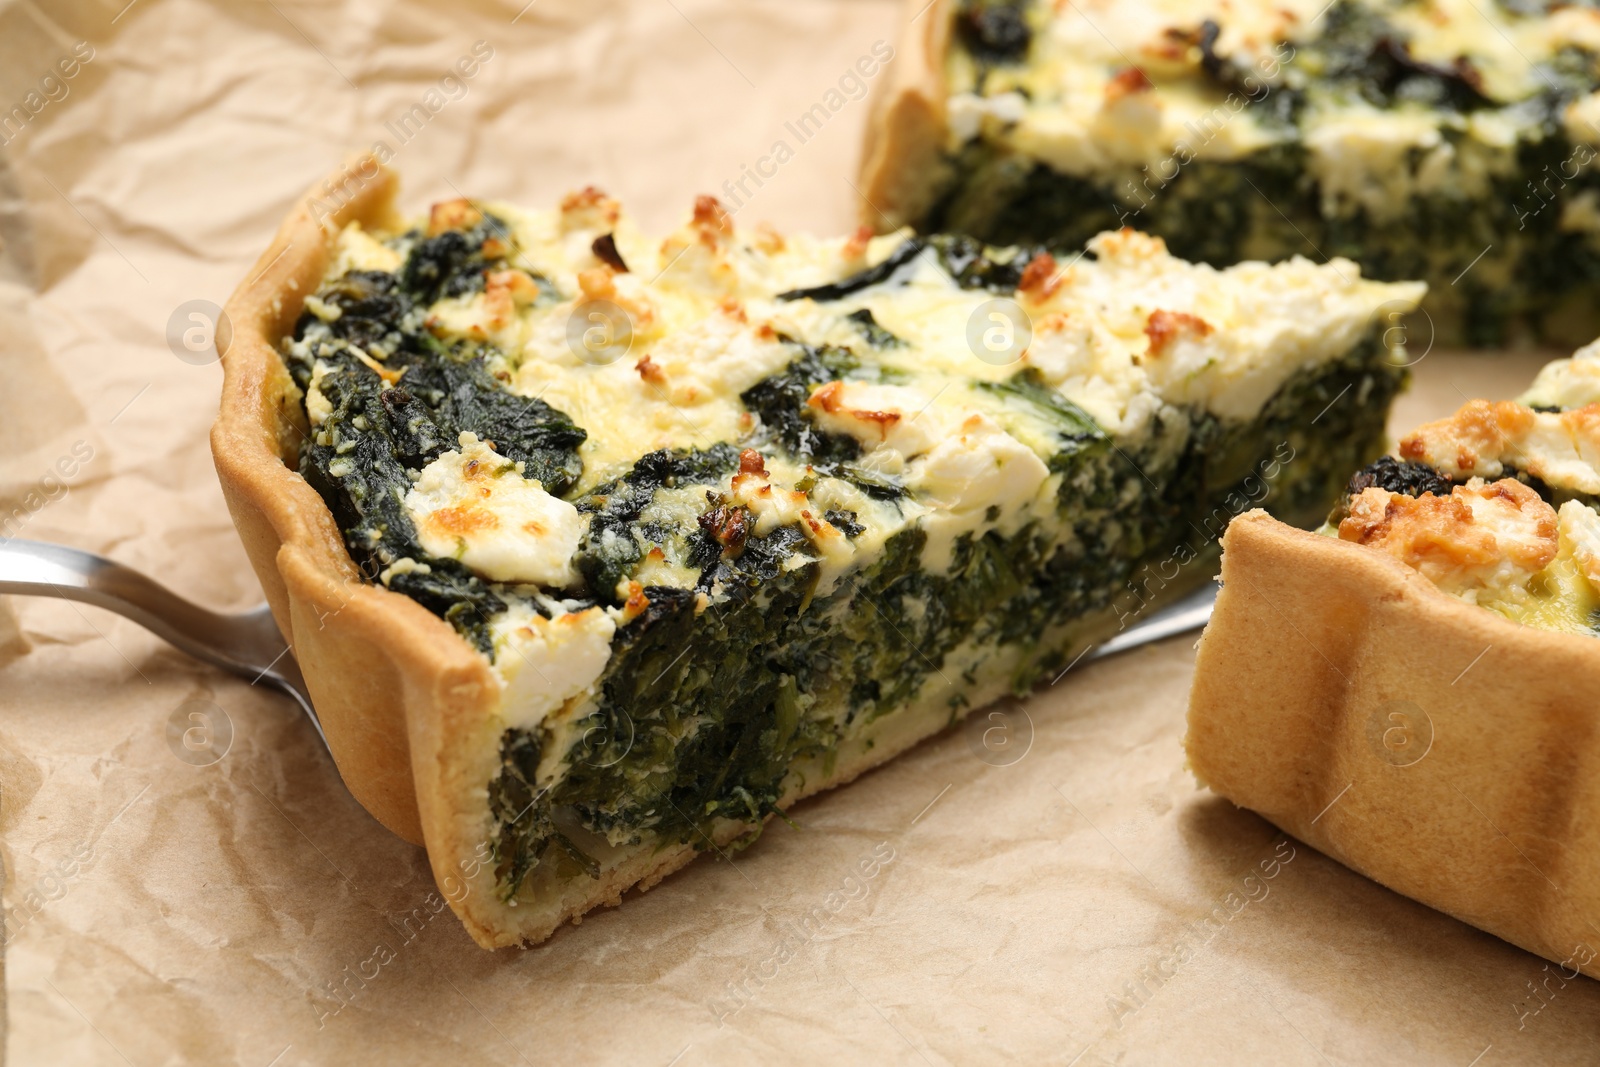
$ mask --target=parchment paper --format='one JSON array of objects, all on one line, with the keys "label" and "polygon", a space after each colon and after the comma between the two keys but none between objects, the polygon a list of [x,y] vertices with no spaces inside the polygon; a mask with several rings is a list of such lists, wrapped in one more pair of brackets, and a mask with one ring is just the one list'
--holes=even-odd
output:
[{"label": "parchment paper", "polygon": [[[1600,986],[1583,979],[1557,986],[1541,960],[1384,890],[1193,786],[1178,748],[1193,652],[1187,636],[1072,672],[1051,690],[926,745],[848,788],[806,804],[731,861],[709,859],[530,951],[481,952],[434,892],[421,852],[386,833],[345,794],[327,757],[287,700],[194,663],[118,617],[61,603],[0,599],[0,821],[5,869],[4,1046],[12,1064],[620,1063],[670,1065],[743,1062],[1345,1064],[1595,1063],[1600,1057]],[[676,224],[699,191],[723,194],[783,140],[793,155],[759,186],[747,178],[739,220],[834,232],[854,225],[850,177],[866,108],[848,74],[877,41],[893,41],[899,4],[888,0],[570,0],[366,3],[0,0],[0,107],[30,109],[0,158],[0,519],[22,517],[1,534],[58,541],[109,554],[218,609],[246,609],[261,598],[223,507],[205,444],[221,374],[183,343],[188,301],[223,302],[301,189],[351,149],[387,141],[411,206],[467,192],[542,205],[589,181],[621,197],[652,231]],[[1429,353],[1395,420],[1404,428],[1479,394],[1514,394],[1549,353],[1491,358]],[[805,144],[785,126],[833,91],[843,103]],[[494,52],[470,80],[442,81],[479,40]]]}]

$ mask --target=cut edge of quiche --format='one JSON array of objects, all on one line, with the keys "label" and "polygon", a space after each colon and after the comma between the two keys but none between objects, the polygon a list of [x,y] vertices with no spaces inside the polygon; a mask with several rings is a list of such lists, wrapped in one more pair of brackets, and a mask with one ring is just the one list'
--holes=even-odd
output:
[{"label": "cut edge of quiche", "polygon": [[[484,947],[534,943],[633,886],[647,888],[700,853],[739,842],[800,798],[850,780],[991,701],[1070,666],[1077,654],[1208,575],[1223,524],[1263,498],[1304,521],[1382,441],[1383,415],[1405,372],[1383,345],[1390,313],[1415,307],[1423,287],[1363,282],[1351,265],[1246,264],[1228,273],[1180,263],[1138,233],[1104,234],[1081,264],[954,239],[856,236],[831,241],[736,230],[712,201],[661,245],[633,233],[608,197],[588,189],[550,213],[458,200],[411,224],[393,214],[394,177],[374,159],[360,156],[309,193],[226,308],[232,330],[213,451],[231,514],[309,686],[340,771],[355,797],[392,831],[425,844],[441,893]],[[1007,328],[980,312],[999,299],[1031,310],[1034,342],[1008,361],[983,359],[961,331]],[[614,359],[595,302],[624,307],[636,347]]]}]

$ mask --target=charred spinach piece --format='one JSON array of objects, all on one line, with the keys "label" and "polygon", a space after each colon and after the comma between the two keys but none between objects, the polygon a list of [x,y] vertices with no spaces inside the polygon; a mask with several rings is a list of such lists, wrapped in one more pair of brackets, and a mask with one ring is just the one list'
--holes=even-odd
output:
[{"label": "charred spinach piece", "polygon": [[640,515],[650,505],[658,489],[700,484],[715,485],[738,466],[739,452],[732,444],[718,443],[705,450],[659,450],[641,457],[626,475],[597,488],[575,503],[579,510],[593,515],[578,552],[576,565],[594,596],[603,602],[615,602],[617,585],[641,560],[651,540],[639,526]]},{"label": "charred spinach piece", "polygon": [[821,431],[806,414],[808,399],[817,387],[843,377],[860,364],[847,349],[828,345],[812,346],[794,342],[801,352],[784,370],[761,381],[741,394],[741,400],[749,410],[760,417],[763,429],[771,434],[793,455],[830,471],[840,464],[857,459],[860,453],[859,443],[853,437]]},{"label": "charred spinach piece", "polygon": [[1346,488],[1346,496],[1354,496],[1371,487],[1377,487],[1393,492],[1415,497],[1431,493],[1438,496],[1446,496],[1450,494],[1454,484],[1450,478],[1429,465],[1399,460],[1392,456],[1384,455],[1352,476]]},{"label": "charred spinach piece", "polygon": [[1377,11],[1353,0],[1340,0],[1326,12],[1323,31],[1312,47],[1323,58],[1324,78],[1349,86],[1377,107],[1388,107],[1401,100],[1467,112],[1496,104],[1482,92],[1480,77],[1465,58],[1446,68],[1413,58],[1406,35]]},{"label": "charred spinach piece", "polygon": [[1026,0],[963,0],[956,16],[957,34],[969,53],[982,64],[995,65],[1020,62],[1024,59],[1031,43],[1032,33],[1025,16]]},{"label": "charred spinach piece", "polygon": [[777,299],[787,301],[809,298],[818,302],[836,301],[861,290],[886,282],[918,256],[927,243],[921,238],[910,238],[882,262],[837,282],[813,287],[787,291],[777,295]]}]

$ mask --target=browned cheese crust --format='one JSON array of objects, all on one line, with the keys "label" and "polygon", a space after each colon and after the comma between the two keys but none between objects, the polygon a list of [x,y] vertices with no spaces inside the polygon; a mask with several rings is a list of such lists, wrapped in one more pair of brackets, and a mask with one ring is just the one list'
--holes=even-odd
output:
[{"label": "browned cheese crust", "polygon": [[1223,587],[1211,622],[1200,643],[1185,740],[1190,766],[1203,784],[1367,876],[1401,893],[1547,958],[1598,978],[1600,879],[1600,644],[1591,638],[1524,627],[1440,592],[1428,579],[1382,551],[1290,528],[1255,510],[1232,522],[1224,539]]}]

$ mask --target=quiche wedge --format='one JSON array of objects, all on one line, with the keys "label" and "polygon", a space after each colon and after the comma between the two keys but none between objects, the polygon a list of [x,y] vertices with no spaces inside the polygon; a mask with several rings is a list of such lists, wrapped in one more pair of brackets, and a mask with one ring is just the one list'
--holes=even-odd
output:
[{"label": "quiche wedge", "polygon": [[646,888],[702,851],[743,842],[800,798],[849,780],[995,699],[1062,672],[1084,650],[1211,573],[1218,535],[1230,517],[1258,503],[1299,522],[1323,515],[1347,472],[1381,450],[1385,410],[1406,376],[1401,353],[1385,348],[1389,311],[1416,306],[1423,287],[1363,281],[1353,264],[1196,267],[1132,230],[1102,234],[1072,263],[1036,249],[904,233],[826,240],[736,228],[715,200],[701,197],[689,222],[660,242],[641,235],[609,196],[588,188],[546,212],[460,199],[409,222],[393,214],[394,177],[364,158],[308,196],[227,307],[233,330],[213,451],[230,508],[319,709],[335,759],[353,794],[391,830],[425,844],[442,893],[481,945],[531,944],[634,885]]},{"label": "quiche wedge", "polygon": [[1592,5],[1451,0],[1075,0],[908,0],[904,35],[877,99],[862,164],[863,220],[874,227],[964,232],[990,242],[1042,242],[1071,250],[1099,231],[1128,225],[1164,237],[1175,255],[1216,265],[1297,255],[1354,259],[1370,277],[1429,281],[1428,311],[1443,335],[1475,344],[1497,344],[1530,330],[1572,345],[1594,336],[1600,321],[1586,295],[1600,271],[1600,13]]},{"label": "quiche wedge", "polygon": [[1237,519],[1225,533],[1221,592],[1199,648],[1185,740],[1190,766],[1203,784],[1386,886],[1576,971],[1599,978],[1600,850],[1600,727],[1595,700],[1600,680],[1600,345],[1548,366],[1520,401],[1478,401],[1403,438],[1397,452],[1357,472],[1324,528],[1315,533],[1290,528],[1257,511]]}]

